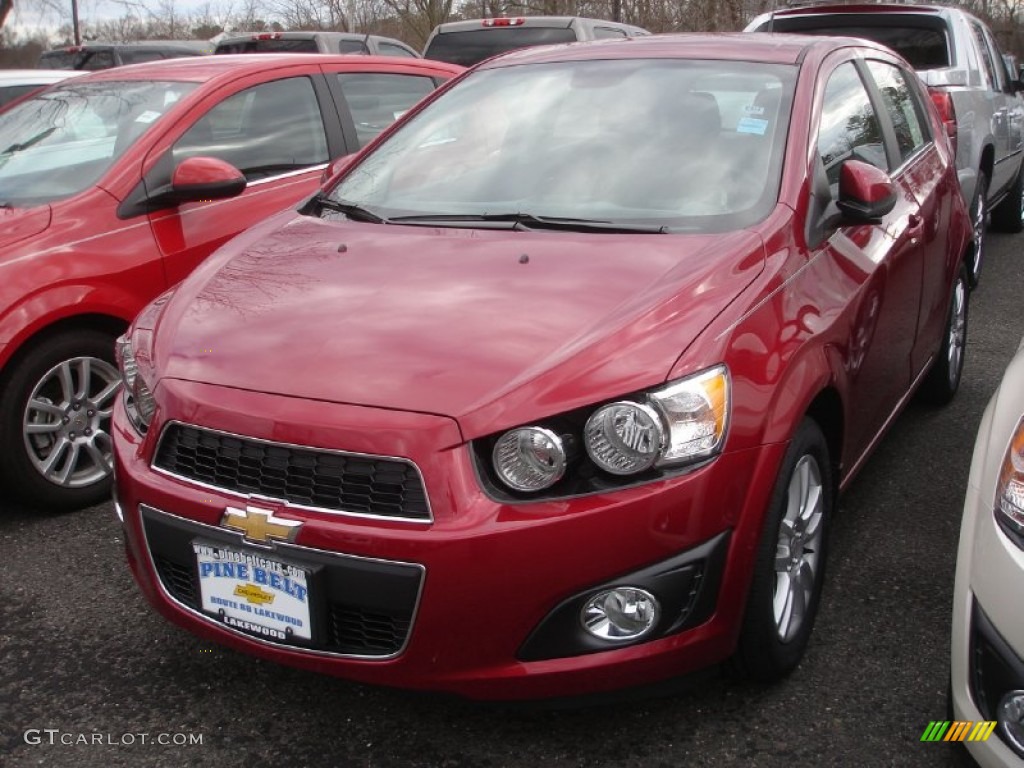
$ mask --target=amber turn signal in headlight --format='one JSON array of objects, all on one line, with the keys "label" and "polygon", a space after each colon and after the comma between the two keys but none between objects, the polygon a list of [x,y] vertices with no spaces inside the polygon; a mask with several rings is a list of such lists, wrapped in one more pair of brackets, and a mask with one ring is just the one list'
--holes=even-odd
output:
[{"label": "amber turn signal in headlight", "polygon": [[1001,467],[996,496],[996,508],[1018,533],[1024,535],[1024,417],[1022,417],[1015,429]]}]

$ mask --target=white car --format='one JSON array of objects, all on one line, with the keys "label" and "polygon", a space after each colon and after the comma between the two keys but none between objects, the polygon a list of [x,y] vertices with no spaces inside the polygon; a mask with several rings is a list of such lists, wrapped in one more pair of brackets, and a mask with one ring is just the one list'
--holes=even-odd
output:
[{"label": "white car", "polygon": [[85,71],[65,70],[33,69],[12,69],[10,70],[0,70],[0,108],[17,98],[39,88],[58,82],[69,77],[85,74]]},{"label": "white car", "polygon": [[1024,592],[1024,340],[987,407],[979,429],[970,472],[960,537],[954,592],[951,671],[952,708],[955,721],[999,721],[992,735],[984,740],[965,740],[964,745],[982,768],[1024,768],[1024,612],[1021,608],[1021,597]]}]

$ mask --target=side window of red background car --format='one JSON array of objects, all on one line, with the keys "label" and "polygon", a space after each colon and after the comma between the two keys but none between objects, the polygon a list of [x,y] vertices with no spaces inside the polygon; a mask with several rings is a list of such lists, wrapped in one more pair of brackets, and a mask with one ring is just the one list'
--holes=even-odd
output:
[{"label": "side window of red background car", "polygon": [[885,148],[878,120],[867,91],[853,63],[847,62],[838,66],[829,78],[823,102],[817,145],[830,184],[838,184],[841,163],[849,159],[855,159],[869,163],[885,171],[889,171]]},{"label": "side window of red background car", "polygon": [[311,81],[305,77],[296,77],[264,83],[234,94],[212,108],[189,129],[174,145],[173,153],[175,164],[187,157],[200,155],[216,157],[230,163],[240,170],[249,181],[325,163],[329,160],[325,129],[318,102]]},{"label": "side window of red background car", "polygon": [[355,123],[360,148],[399,118],[406,111],[434,89],[435,85],[431,77],[383,73],[341,73],[336,76]]},{"label": "side window of red background car", "polygon": [[923,110],[917,96],[917,92],[904,72],[897,67],[886,62],[871,60],[867,65],[872,76],[881,93],[884,104],[893,124],[901,159],[905,161],[931,140]]}]

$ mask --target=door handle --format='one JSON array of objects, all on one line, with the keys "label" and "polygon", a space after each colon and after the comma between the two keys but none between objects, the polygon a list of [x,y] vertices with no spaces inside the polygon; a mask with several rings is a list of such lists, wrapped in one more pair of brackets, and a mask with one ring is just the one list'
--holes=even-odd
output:
[{"label": "door handle", "polygon": [[910,236],[910,241],[912,245],[917,245],[924,228],[924,220],[922,216],[913,213],[908,215],[908,233]]}]

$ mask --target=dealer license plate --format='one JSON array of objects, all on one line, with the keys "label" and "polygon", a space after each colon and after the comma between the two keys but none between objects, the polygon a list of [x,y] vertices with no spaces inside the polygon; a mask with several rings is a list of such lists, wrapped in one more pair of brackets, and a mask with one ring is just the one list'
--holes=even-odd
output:
[{"label": "dealer license plate", "polygon": [[305,569],[256,553],[232,549],[196,540],[193,547],[196,557],[203,611],[216,615],[226,625],[267,639],[286,642],[295,639],[311,639],[308,581],[309,572]]}]

